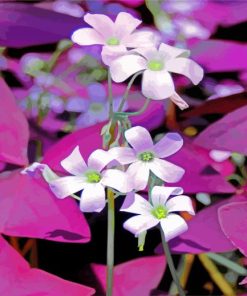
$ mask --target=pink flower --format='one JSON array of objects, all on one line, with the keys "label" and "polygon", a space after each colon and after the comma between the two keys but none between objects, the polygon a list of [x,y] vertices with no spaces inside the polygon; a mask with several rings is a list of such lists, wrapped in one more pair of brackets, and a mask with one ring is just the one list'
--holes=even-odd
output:
[{"label": "pink flower", "polygon": [[166,182],[175,182],[179,181],[184,173],[183,169],[169,162],[162,159],[171,155],[178,151],[183,146],[183,140],[178,133],[167,133],[159,142],[154,145],[149,132],[144,128],[140,126],[137,126],[130,129],[125,132],[125,137],[128,142],[133,148],[127,147],[115,147],[109,150],[109,151],[117,161],[122,164],[131,164],[126,171],[133,181],[135,189],[142,190],[147,186],[150,173],[150,171],[160,179]]}]

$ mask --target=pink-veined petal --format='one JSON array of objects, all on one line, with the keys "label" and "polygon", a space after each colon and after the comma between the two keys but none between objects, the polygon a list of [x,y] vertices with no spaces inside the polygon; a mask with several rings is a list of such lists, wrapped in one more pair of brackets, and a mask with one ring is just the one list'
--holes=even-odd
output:
[{"label": "pink-veined petal", "polygon": [[168,133],[164,135],[165,136],[154,145],[154,150],[156,154],[159,158],[164,158],[174,154],[179,150],[180,150],[183,145],[183,138],[177,133]]},{"label": "pink-veined petal", "polygon": [[105,151],[101,149],[97,149],[89,156],[88,161],[88,166],[90,169],[94,169],[100,172],[103,168],[111,162],[115,158],[107,151]]},{"label": "pink-veined petal", "polygon": [[190,106],[186,103],[187,102],[183,100],[182,97],[181,97],[176,93],[174,93],[174,94],[170,96],[170,100],[175,104],[182,110],[186,109]]},{"label": "pink-veined petal", "polygon": [[88,45],[93,45],[97,44],[101,45],[105,44],[105,41],[102,35],[99,34],[96,30],[89,28],[82,28],[73,32],[71,38],[73,42],[83,46]]},{"label": "pink-veined petal", "polygon": [[76,146],[76,147],[68,157],[61,161],[61,165],[65,170],[73,175],[81,175],[87,168],[87,166],[84,160],[81,155],[79,148],[79,146]]},{"label": "pink-veined petal", "polygon": [[174,85],[171,75],[166,71],[168,70],[155,71],[147,70],[143,72],[142,88],[142,92],[145,97],[156,100],[160,100],[165,99],[171,96],[175,92]]},{"label": "pink-veined petal", "polygon": [[130,14],[125,12],[120,12],[117,16],[115,22],[115,32],[116,36],[120,39],[127,35],[131,34],[142,22],[142,21],[135,18]]},{"label": "pink-veined petal", "polygon": [[127,172],[127,173],[133,181],[134,187],[137,190],[141,190],[145,189],[148,183],[149,175],[149,166],[145,163],[140,161],[136,161],[138,162],[133,163],[128,167]]},{"label": "pink-veined petal", "polygon": [[180,187],[169,187],[159,186],[155,186],[152,190],[151,195],[152,203],[154,207],[160,205],[165,205],[166,202],[170,196],[171,195],[178,195],[183,193],[183,189]]},{"label": "pink-veined petal", "polygon": [[145,151],[149,150],[153,150],[154,144],[153,146],[153,141],[150,134],[148,130],[141,126],[136,126],[129,129],[125,132],[125,137],[128,142],[134,149],[137,152]]},{"label": "pink-veined petal", "polygon": [[178,236],[184,232],[188,229],[188,227],[184,219],[179,216],[180,215],[174,214],[170,214],[165,218],[160,220],[161,226],[164,233],[165,239],[167,241],[171,240],[172,239],[177,236]]},{"label": "pink-veined petal", "polygon": [[106,39],[110,38],[114,36],[114,24],[112,20],[107,16],[102,14],[93,14],[87,13],[84,17],[84,21],[94,28],[99,34],[103,35]]},{"label": "pink-veined petal", "polygon": [[193,83],[193,84],[197,84],[201,81],[203,77],[203,72],[204,74],[202,67],[197,64],[197,63],[190,59],[184,58],[175,58],[177,59],[172,59],[166,62],[165,67],[167,70],[167,71],[175,73],[181,74],[189,78]]},{"label": "pink-veined petal", "polygon": [[103,174],[101,182],[104,186],[107,186],[115,189],[121,192],[126,193],[131,191],[132,189],[133,191],[133,182],[131,177],[126,173],[116,169],[108,169],[104,171]]},{"label": "pink-veined petal", "polygon": [[128,78],[132,75],[139,71],[146,69],[146,61],[143,57],[136,55],[132,54],[128,54],[118,58],[111,63],[110,68],[111,76],[113,80],[114,81],[118,83],[118,82],[122,82]]},{"label": "pink-veined petal", "polygon": [[151,162],[149,164],[150,170],[158,177],[162,180],[169,183],[174,183],[179,181],[182,177],[184,173],[185,172],[183,168],[177,166],[167,161],[160,159],[156,158]]},{"label": "pink-veined petal", "polygon": [[91,183],[86,185],[81,195],[80,206],[81,211],[84,212],[100,212],[105,206],[105,191],[104,187],[100,184],[95,184]]},{"label": "pink-veined petal", "polygon": [[128,147],[114,147],[109,150],[109,153],[112,154],[113,158],[119,162],[119,163],[123,165],[131,163],[137,160],[136,157],[135,153],[133,149]]},{"label": "pink-veined petal", "polygon": [[153,208],[149,202],[144,198],[138,194],[136,194],[133,192],[129,193],[128,193],[120,210],[121,211],[137,214],[148,215],[150,214]]},{"label": "pink-veined petal", "polygon": [[131,218],[126,221],[123,225],[124,228],[132,233],[136,236],[142,232],[151,228],[155,226],[159,223],[159,220],[154,217],[150,214],[151,215],[139,215]]},{"label": "pink-veined petal", "polygon": [[126,36],[121,41],[121,43],[125,45],[127,47],[132,48],[145,47],[149,47],[154,46],[154,45],[157,41],[157,37],[153,32],[147,31],[138,31],[140,32],[135,32],[130,35]]},{"label": "pink-veined petal", "polygon": [[167,44],[161,43],[161,45],[159,47],[159,52],[163,55],[166,60],[166,61],[172,59],[176,58],[177,57],[188,57],[190,55],[190,51],[186,49],[179,48],[171,46]]},{"label": "pink-veined petal", "polygon": [[83,176],[69,176],[65,177],[62,177],[58,179],[54,180],[49,183],[49,185],[54,194],[59,198],[64,198],[81,190],[87,185]]},{"label": "pink-veined petal", "polygon": [[166,206],[168,210],[168,213],[172,212],[176,212],[185,211],[192,215],[196,215],[195,214],[191,199],[187,196],[183,195],[181,195],[173,197],[167,201]]}]

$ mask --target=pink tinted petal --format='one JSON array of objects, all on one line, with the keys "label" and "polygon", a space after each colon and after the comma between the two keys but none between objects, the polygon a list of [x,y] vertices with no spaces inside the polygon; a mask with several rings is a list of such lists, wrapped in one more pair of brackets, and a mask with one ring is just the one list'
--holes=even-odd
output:
[{"label": "pink tinted petal", "polygon": [[134,185],[134,188],[137,190],[141,190],[145,189],[148,183],[149,175],[149,166],[144,163],[140,161],[136,161],[138,162],[133,163],[128,167],[127,172],[127,173],[133,181]]},{"label": "pink tinted petal", "polygon": [[175,92],[174,85],[171,75],[165,70],[160,71],[156,71],[146,70],[143,75],[142,86],[142,92],[145,97],[155,100],[160,100],[165,99],[171,96]]},{"label": "pink tinted petal", "polygon": [[174,214],[170,214],[165,218],[160,220],[161,226],[164,233],[165,239],[167,241],[168,241],[181,234],[187,230],[188,228],[187,224],[186,224],[185,220],[178,215]]},{"label": "pink tinted petal", "polygon": [[152,59],[154,57],[152,56],[158,55],[158,51],[155,46],[152,46],[148,47],[139,47],[133,50],[133,52],[137,52],[138,53],[144,57],[148,60]]},{"label": "pink tinted petal", "polygon": [[174,93],[174,94],[170,96],[170,100],[175,104],[182,110],[189,108],[189,105],[176,93]]},{"label": "pink tinted petal", "polygon": [[83,28],[77,30],[72,34],[71,38],[73,42],[83,46],[84,45],[93,45],[97,44],[101,45],[105,44],[105,40],[104,40],[103,36],[93,29],[89,28]]},{"label": "pink tinted petal", "polygon": [[159,48],[159,52],[162,53],[166,60],[175,59],[173,58],[180,57],[188,57],[190,53],[190,51],[186,49],[179,48],[171,46],[167,44],[161,43],[160,47]]},{"label": "pink tinted petal", "polygon": [[130,14],[125,12],[120,12],[117,16],[116,20],[115,21],[115,33],[118,38],[121,39],[125,36],[130,34],[143,22],[135,18]]},{"label": "pink tinted petal", "polygon": [[247,283],[247,277],[246,277],[238,284],[242,285],[246,285]]},{"label": "pink tinted petal", "polygon": [[192,60],[185,58],[178,58],[174,59],[167,61],[165,65],[166,69],[170,72],[176,73],[184,75],[190,79],[193,83],[193,84],[197,84],[202,80],[203,76],[203,69],[196,63]]},{"label": "pink tinted petal", "polygon": [[58,179],[54,180],[49,183],[49,185],[53,193],[59,198],[64,198],[81,190],[86,186],[85,178],[82,176],[68,176],[66,177],[62,177]]},{"label": "pink tinted petal", "polygon": [[155,158],[149,165],[151,171],[158,177],[162,180],[169,183],[173,183],[177,182],[181,179],[185,172],[183,168],[177,166],[167,161],[160,159]]},{"label": "pink tinted petal", "polygon": [[124,45],[112,46],[106,46],[108,45],[104,46],[103,47],[101,54],[102,60],[104,64],[110,66],[113,61],[127,53],[127,50],[125,46]]},{"label": "pink tinted petal", "polygon": [[136,214],[149,215],[153,208],[149,202],[141,196],[138,194],[136,194],[133,192],[129,193],[128,193],[120,210],[121,211],[132,213]]},{"label": "pink tinted petal", "polygon": [[132,54],[127,54],[113,61],[110,66],[111,78],[112,76],[113,81],[117,82],[122,82],[137,72],[145,69],[146,67],[146,61],[143,57]]},{"label": "pink tinted petal", "polygon": [[168,133],[164,135],[165,136],[154,145],[154,150],[157,156],[161,158],[164,158],[174,154],[175,153],[179,150],[180,150],[183,145],[183,138],[177,133]]},{"label": "pink tinted petal", "polygon": [[84,189],[81,195],[80,206],[81,211],[84,212],[100,212],[105,206],[105,191],[104,187],[100,184],[87,184]]},{"label": "pink tinted petal", "polygon": [[159,186],[155,186],[152,190],[151,195],[153,206],[162,205],[164,205],[169,197],[171,196],[169,195],[178,195],[183,193],[183,189],[180,187],[173,187]]},{"label": "pink tinted petal", "polygon": [[136,236],[142,232],[156,226],[159,222],[160,221],[150,214],[151,215],[141,215],[135,216],[127,220],[123,225],[124,228],[132,233]]},{"label": "pink tinted petal", "polygon": [[141,126],[136,126],[129,129],[125,132],[125,137],[129,144],[133,147],[136,152],[139,152],[153,149],[153,141],[150,134],[148,130]]},{"label": "pink tinted petal", "polygon": [[130,176],[124,172],[120,171],[116,169],[108,169],[103,172],[102,180],[101,181],[104,186],[107,186],[115,189],[119,191],[124,193],[129,192],[132,190],[133,190],[133,182]]},{"label": "pink tinted petal", "polygon": [[73,175],[80,175],[84,173],[84,172],[87,168],[87,166],[84,160],[81,155],[79,148],[79,146],[76,146],[76,147],[68,157],[61,161],[61,165],[65,170]]},{"label": "pink tinted petal", "polygon": [[109,152],[114,158],[116,160],[121,164],[128,164],[133,162],[136,161],[136,156],[132,148],[126,147],[114,147],[109,150]]},{"label": "pink tinted petal", "polygon": [[130,35],[129,35],[122,39],[122,44],[123,44],[127,47],[132,48],[145,47],[149,47],[154,46],[155,43],[157,39],[153,32],[147,31],[138,31],[140,32],[135,32]]},{"label": "pink tinted petal", "polygon": [[107,39],[114,36],[114,24],[112,20],[107,16],[102,14],[93,14],[87,13],[84,17],[84,21],[94,28],[99,34],[103,35]]},{"label": "pink tinted petal", "polygon": [[166,206],[168,210],[168,213],[172,212],[176,212],[185,211],[192,215],[196,215],[195,214],[191,199],[188,196],[182,195],[178,196],[173,197],[167,201]]},{"label": "pink tinted petal", "polygon": [[107,151],[105,151],[101,149],[97,149],[89,156],[88,161],[88,166],[90,169],[94,169],[99,172],[114,159],[112,155]]}]

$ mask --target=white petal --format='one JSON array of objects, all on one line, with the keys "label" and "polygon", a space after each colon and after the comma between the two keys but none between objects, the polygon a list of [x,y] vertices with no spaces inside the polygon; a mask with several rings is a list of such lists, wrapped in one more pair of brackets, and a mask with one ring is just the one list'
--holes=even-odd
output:
[{"label": "white petal", "polygon": [[128,142],[134,149],[137,152],[152,150],[153,150],[154,144],[153,146],[153,141],[150,134],[148,130],[143,127],[139,126],[136,126],[129,129],[125,132],[125,137]]},{"label": "white petal", "polygon": [[122,82],[137,72],[145,69],[146,67],[146,60],[142,57],[137,55],[131,54],[127,54],[114,60],[110,65],[110,70],[112,79],[116,82]]},{"label": "white petal", "polygon": [[136,236],[142,232],[156,226],[159,222],[160,221],[151,215],[138,215],[127,220],[123,225],[124,228],[132,233]]},{"label": "white petal", "polygon": [[84,17],[84,21],[93,27],[97,32],[105,37],[105,40],[114,36],[114,24],[112,20],[107,16],[102,14],[93,14],[87,13]]},{"label": "white petal", "polygon": [[126,171],[132,180],[133,181],[134,189],[138,190],[142,190],[145,189],[148,183],[149,175],[149,167],[146,163],[139,161],[136,162],[131,164]]},{"label": "white petal", "polygon": [[121,164],[123,165],[131,163],[137,160],[136,155],[133,149],[128,147],[114,147],[109,150],[109,152],[113,157],[116,160]]},{"label": "white petal", "polygon": [[127,53],[127,50],[125,46],[123,45],[113,46],[109,46],[107,45],[103,47],[101,54],[103,63],[106,65],[110,66],[110,65],[113,61]]},{"label": "white petal", "polygon": [[127,36],[121,40],[121,43],[127,47],[131,48],[146,47],[150,47],[154,46],[155,42],[157,39],[156,35],[154,35],[154,33],[146,31],[138,31],[140,32],[135,32],[130,35]]},{"label": "white petal", "polygon": [[164,158],[174,154],[175,153],[183,146],[183,138],[177,133],[168,133],[164,135],[164,136],[161,140],[154,145],[154,150],[156,154],[159,158]]},{"label": "white petal", "polygon": [[145,70],[143,74],[142,87],[142,92],[145,97],[155,100],[160,100],[165,99],[169,97],[175,92],[174,85],[173,81],[171,76],[166,70],[158,71]]},{"label": "white petal", "polygon": [[81,155],[79,148],[79,146],[76,146],[76,147],[68,157],[61,161],[61,165],[65,170],[74,175],[80,175],[84,173],[87,168],[87,166],[84,160]]},{"label": "white petal", "polygon": [[143,22],[135,18],[130,14],[125,12],[120,12],[117,16],[116,20],[115,21],[115,32],[116,36],[120,39],[127,35],[131,34],[131,33]]},{"label": "white petal", "polygon": [[105,186],[107,186],[117,190],[123,193],[126,193],[131,191],[135,188],[134,187],[133,181],[128,174],[119,170],[115,169],[108,169],[103,172],[102,177],[101,183]]},{"label": "white petal", "polygon": [[192,215],[195,215],[191,199],[187,196],[183,195],[179,195],[179,196],[172,197],[172,198],[168,200],[165,206],[167,207],[168,211],[168,213],[172,212],[176,212],[185,211]]},{"label": "white petal", "polygon": [[92,45],[97,44],[101,45],[105,44],[105,41],[102,35],[99,34],[96,30],[89,28],[82,28],[73,32],[71,38],[73,42],[83,46],[84,45]]},{"label": "white petal", "polygon": [[90,169],[94,169],[99,172],[115,158],[107,151],[105,151],[101,149],[97,149],[89,156],[88,161],[88,166]]},{"label": "white petal", "polygon": [[170,100],[175,104],[182,110],[183,110],[189,107],[189,105],[176,93],[174,93],[171,97],[170,95]]},{"label": "white petal", "polygon": [[166,61],[180,56],[181,57],[188,57],[190,55],[190,51],[189,50],[175,47],[162,43],[161,44],[159,48],[159,52],[162,53],[162,54],[166,60]]},{"label": "white petal", "polygon": [[174,183],[179,181],[182,177],[184,173],[185,172],[183,168],[177,166],[167,161],[160,159],[155,158],[154,161],[150,162],[149,166],[151,171],[158,177],[162,180],[169,183]]},{"label": "white petal", "polygon": [[187,230],[188,228],[187,224],[186,224],[185,220],[178,215],[174,214],[170,214],[165,218],[160,220],[161,226],[164,233],[165,239],[167,241],[168,241],[181,234]]},{"label": "white petal", "polygon": [[153,208],[149,202],[146,199],[139,195],[134,193],[135,192],[130,192],[132,193],[128,193],[120,210],[121,211],[137,214],[148,215],[150,214]]},{"label": "white petal", "polygon": [[180,187],[171,187],[159,186],[155,186],[152,190],[151,195],[152,203],[154,207],[158,205],[165,205],[166,202],[170,196],[171,195],[178,195],[183,193],[183,189]]},{"label": "white petal", "polygon": [[80,206],[81,211],[86,212],[100,212],[105,206],[105,191],[104,187],[100,184],[87,184],[81,195]]},{"label": "white petal", "polygon": [[68,177],[64,177],[51,181],[49,184],[49,185],[54,194],[59,198],[64,198],[79,191],[83,189],[87,184],[85,181],[85,178],[80,176],[66,176]]},{"label": "white petal", "polygon": [[165,64],[165,66],[168,71],[184,75],[190,79],[193,83],[193,84],[197,84],[202,80],[203,76],[203,70],[198,64],[191,60],[186,58],[178,58],[170,60]]},{"label": "white petal", "polygon": [[132,52],[136,52],[143,56],[144,57],[148,60],[152,59],[153,57],[158,55],[158,51],[156,47],[152,46],[150,47],[139,47],[133,50],[132,51]]}]

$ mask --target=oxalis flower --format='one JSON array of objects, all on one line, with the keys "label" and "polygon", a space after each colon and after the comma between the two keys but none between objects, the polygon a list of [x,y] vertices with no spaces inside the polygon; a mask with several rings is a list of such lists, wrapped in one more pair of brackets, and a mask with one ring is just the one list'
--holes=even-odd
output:
[{"label": "oxalis flower", "polygon": [[116,160],[123,165],[130,164],[127,170],[128,174],[133,181],[135,189],[142,190],[147,186],[150,173],[150,171],[157,177],[166,182],[178,182],[184,174],[184,169],[162,159],[171,155],[178,151],[183,146],[183,140],[178,133],[167,133],[158,143],[154,144],[149,132],[144,128],[140,126],[136,126],[127,130],[125,133],[125,137],[127,141],[133,148],[127,147],[115,147],[109,150],[109,151]]},{"label": "oxalis flower", "polygon": [[142,86],[142,92],[145,97],[157,100],[169,98],[182,109],[188,108],[188,104],[180,97],[176,94],[174,84],[170,72],[181,74],[189,78],[194,84],[198,84],[201,80],[203,76],[203,69],[196,63],[190,59],[186,58],[189,56],[189,51],[184,49],[173,47],[162,43],[157,50],[155,47],[135,49],[128,54],[122,56],[111,62],[110,66],[110,70],[112,78],[115,82],[122,82],[138,71],[143,71]]},{"label": "oxalis flower", "polygon": [[127,174],[116,169],[103,169],[114,159],[108,152],[99,149],[94,151],[88,158],[88,163],[86,164],[79,150],[79,146],[77,146],[69,156],[63,160],[61,162],[62,167],[67,171],[73,175],[59,178],[50,182],[49,183],[51,189],[58,198],[64,198],[81,190],[83,190],[81,194],[80,207],[81,211],[86,212],[99,212],[105,207],[105,187],[111,187],[123,193],[129,192],[133,189],[131,180],[128,178]]},{"label": "oxalis flower", "polygon": [[[144,231],[149,229],[159,224],[159,222],[163,231],[166,241],[168,241],[186,231],[188,227],[184,219],[175,212],[185,211],[193,215],[195,214],[190,198],[188,196],[182,195],[184,189],[177,187],[169,187],[155,186],[151,192],[151,203],[139,195],[132,193],[128,194],[121,208],[121,211],[137,214],[139,215],[131,218],[126,221],[123,226],[126,229],[137,236]],[[169,198],[172,194],[177,196]]]},{"label": "oxalis flower", "polygon": [[93,28],[82,28],[77,30],[73,33],[71,37],[72,41],[80,45],[103,45],[102,58],[103,62],[107,65],[111,62],[110,61],[118,56],[127,52],[127,48],[132,48],[148,46],[154,45],[154,40],[156,41],[152,32],[145,31],[135,32],[135,30],[141,23],[141,21],[135,18],[131,14],[124,12],[120,12],[117,16],[114,23],[108,16],[101,14],[93,14],[87,13],[84,17],[84,21],[89,24]]}]

